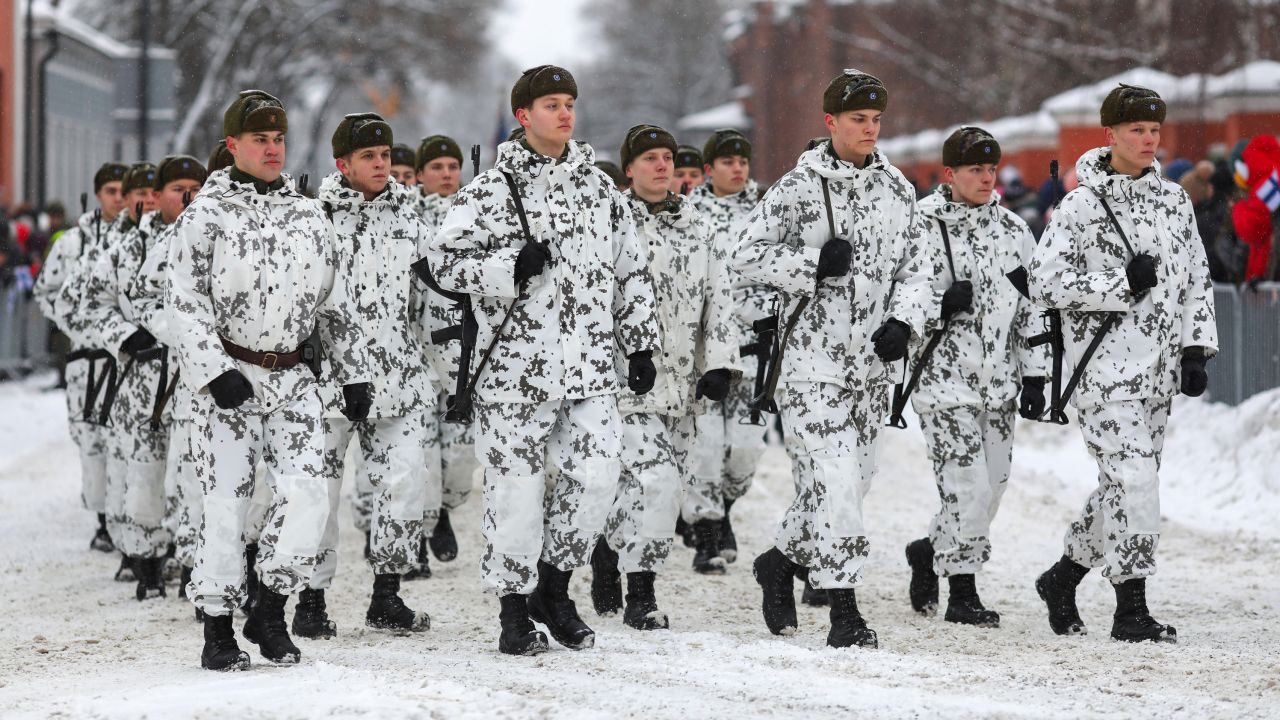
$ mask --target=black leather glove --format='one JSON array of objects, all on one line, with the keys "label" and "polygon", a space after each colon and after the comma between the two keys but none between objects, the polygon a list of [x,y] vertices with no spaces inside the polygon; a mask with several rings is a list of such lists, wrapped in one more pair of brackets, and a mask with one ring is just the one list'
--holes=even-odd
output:
[{"label": "black leather glove", "polygon": [[1139,253],[1129,263],[1126,269],[1128,283],[1132,294],[1138,295],[1152,288],[1157,284],[1156,267],[1156,259],[1150,255],[1145,253]]},{"label": "black leather glove", "polygon": [[651,390],[656,379],[656,369],[652,360],[652,352],[648,350],[634,352],[629,357],[628,384],[629,389],[638,395],[643,395]]},{"label": "black leather glove", "polygon": [[1042,415],[1046,407],[1046,400],[1044,392],[1047,378],[1040,376],[1023,378],[1020,396],[1019,414],[1025,419],[1034,420]]},{"label": "black leather glove", "polygon": [[208,385],[209,390],[212,395],[217,406],[222,409],[227,410],[238,408],[246,401],[253,397],[253,387],[244,375],[239,370],[228,370],[211,381]]},{"label": "black leather glove", "polygon": [[943,294],[941,303],[942,309],[941,316],[943,320],[949,320],[958,313],[972,311],[973,291],[972,282],[968,280],[961,280],[953,283]]},{"label": "black leather glove", "polygon": [[910,336],[910,327],[896,319],[890,318],[883,323],[881,327],[874,332],[870,338],[874,345],[874,352],[885,363],[898,361],[905,357]]},{"label": "black leather glove", "polygon": [[120,347],[122,351],[130,355],[135,355],[139,352],[155,346],[156,342],[155,338],[149,331],[144,328],[138,328],[124,341]]},{"label": "black leather glove", "polygon": [[706,398],[714,402],[720,402],[726,398],[730,388],[731,376],[730,370],[722,368],[708,370],[698,381],[696,387],[696,398]]},{"label": "black leather glove", "polygon": [[1021,266],[1005,275],[1022,297],[1030,299],[1029,286],[1029,274],[1026,268]]},{"label": "black leather glove", "polygon": [[515,280],[517,285],[521,286],[531,278],[542,273],[550,257],[548,249],[540,243],[534,242],[526,242],[517,256],[515,266]]},{"label": "black leather glove", "polygon": [[344,385],[342,389],[344,401],[343,415],[350,421],[357,421],[366,419],[372,406],[372,395],[370,383],[363,382]]},{"label": "black leather glove", "polygon": [[1204,354],[1203,348],[1193,347],[1183,350],[1181,365],[1181,391],[1185,396],[1196,397],[1202,395],[1207,388],[1208,380],[1206,368],[1207,359]]},{"label": "black leather glove", "polygon": [[822,246],[818,260],[817,273],[819,281],[831,277],[838,277],[846,275],[849,271],[851,266],[852,248],[848,241],[841,239],[835,238],[828,241]]}]

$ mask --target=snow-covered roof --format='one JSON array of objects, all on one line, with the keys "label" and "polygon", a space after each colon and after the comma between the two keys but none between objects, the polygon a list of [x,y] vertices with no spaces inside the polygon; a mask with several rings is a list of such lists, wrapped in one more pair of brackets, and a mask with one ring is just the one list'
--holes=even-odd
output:
[{"label": "snow-covered roof", "polygon": [[1209,78],[1206,84],[1207,94],[1211,96],[1280,93],[1280,63],[1272,60],[1260,60],[1245,65],[1222,75]]},{"label": "snow-covered roof", "polygon": [[[47,0],[33,0],[32,9],[33,21],[41,31],[50,28],[56,29],[60,35],[70,38],[111,58],[125,59],[139,57],[140,48],[120,42],[72,16],[71,8],[51,5]],[[148,52],[148,57],[156,58],[175,57],[176,53],[171,49],[151,45]]]},{"label": "snow-covered roof", "polygon": [[743,104],[736,100],[688,115],[678,120],[676,124],[677,128],[684,131],[698,130],[702,129],[711,130],[722,128],[733,128],[743,130],[749,128],[752,124],[745,111]]},{"label": "snow-covered roof", "polygon": [[1136,85],[1154,90],[1163,97],[1169,98],[1177,94],[1180,79],[1176,76],[1149,68],[1142,67],[1123,72],[1095,83],[1078,87],[1051,97],[1042,104],[1042,109],[1054,114],[1063,114],[1079,112],[1096,112],[1106,95],[1119,84]]}]

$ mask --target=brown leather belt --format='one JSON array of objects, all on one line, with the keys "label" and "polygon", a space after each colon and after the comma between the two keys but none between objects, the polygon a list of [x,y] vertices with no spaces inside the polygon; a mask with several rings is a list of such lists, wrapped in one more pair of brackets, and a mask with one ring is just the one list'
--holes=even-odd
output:
[{"label": "brown leather belt", "polygon": [[249,363],[270,371],[288,369],[300,363],[302,359],[301,348],[288,353],[266,352],[259,352],[245,348],[234,343],[223,337],[219,337],[224,349],[229,356],[237,360]]}]

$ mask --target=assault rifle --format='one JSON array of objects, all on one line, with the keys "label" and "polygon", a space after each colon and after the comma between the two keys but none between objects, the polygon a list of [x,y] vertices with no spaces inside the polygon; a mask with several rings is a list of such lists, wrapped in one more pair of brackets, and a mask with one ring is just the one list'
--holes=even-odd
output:
[{"label": "assault rifle", "polygon": [[[751,324],[756,339],[752,342],[740,346],[739,351],[740,358],[754,356],[757,361],[757,368],[754,380],[753,399],[758,398],[764,393],[769,367],[769,363],[775,344],[775,338],[778,325],[777,312],[756,320]],[[748,424],[755,425],[764,425],[761,408],[760,410],[753,401]]]}]

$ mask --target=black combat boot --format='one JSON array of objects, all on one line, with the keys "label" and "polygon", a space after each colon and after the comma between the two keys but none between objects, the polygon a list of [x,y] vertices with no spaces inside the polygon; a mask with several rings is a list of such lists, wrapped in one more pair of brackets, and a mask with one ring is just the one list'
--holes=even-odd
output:
[{"label": "black combat boot", "polygon": [[975,574],[960,574],[948,576],[949,588],[949,597],[944,619],[949,622],[992,628],[999,628],[1000,619],[998,612],[984,608],[977,592]]},{"label": "black combat boot", "polygon": [[191,580],[192,572],[193,568],[188,567],[184,565],[182,567],[179,579],[179,583],[178,597],[184,600],[188,598],[187,591],[187,587]]},{"label": "black combat boot", "polygon": [[675,532],[681,539],[684,546],[688,548],[695,548],[695,539],[693,527],[681,517],[677,517]]},{"label": "black combat boot", "polygon": [[166,590],[163,575],[163,569],[164,557],[137,557],[130,558],[137,577],[137,583],[135,593],[137,600],[141,601],[161,597],[166,597]]},{"label": "black combat boot", "polygon": [[449,562],[457,558],[458,550],[458,544],[450,520],[448,510],[442,507],[440,511],[438,520],[428,541],[432,552],[440,562]]},{"label": "black combat boot", "polygon": [[1076,588],[1091,568],[1080,565],[1064,555],[1054,566],[1040,576],[1034,584],[1040,597],[1047,605],[1050,627],[1057,635],[1083,635],[1087,632],[1076,605]]},{"label": "black combat boot", "polygon": [[1146,601],[1146,578],[1135,578],[1119,583],[1113,583],[1117,601],[1111,633],[1112,639],[1133,642],[1142,642],[1147,641],[1169,643],[1177,643],[1177,633],[1174,627],[1159,623],[1150,615]]},{"label": "black combat boot", "polygon": [[763,591],[762,610],[767,627],[774,635],[790,635],[795,632],[798,625],[793,588],[793,579],[799,566],[786,557],[778,548],[773,547],[756,558],[753,564],[753,575]]},{"label": "black combat boot", "polygon": [[250,614],[256,604],[259,590],[260,582],[255,569],[258,543],[250,543],[245,546],[246,572],[246,598],[242,606],[242,610],[246,615]]},{"label": "black combat boot", "polygon": [[182,566],[176,558],[176,545],[173,543],[169,543],[165,554],[162,559],[162,568],[163,578],[166,583],[176,581],[180,576]]},{"label": "black combat boot", "polygon": [[626,608],[624,614],[624,624],[639,630],[669,629],[669,621],[666,613],[661,611],[657,606],[654,588],[655,572],[632,572],[627,574]]},{"label": "black combat boot", "polygon": [[256,601],[249,613],[243,629],[243,637],[258,646],[264,658],[276,664],[297,664],[300,659],[300,652],[289,636],[284,616],[284,606],[289,596],[276,593],[264,585],[259,585]]},{"label": "black combat boot", "polygon": [[372,597],[366,616],[366,625],[373,628],[405,632],[420,632],[430,629],[430,616],[425,612],[418,612],[408,608],[398,594],[401,580],[399,573],[375,574]]},{"label": "black combat boot", "polygon": [[720,525],[720,556],[729,564],[735,562],[738,554],[738,547],[730,518],[730,514],[734,500],[724,500],[724,515]]},{"label": "black combat boot", "polygon": [[309,639],[329,639],[336,636],[336,624],[327,615],[327,607],[324,589],[303,589],[299,594],[295,609],[295,613],[291,626],[292,633],[297,636]]},{"label": "black combat boot", "polygon": [[721,555],[720,537],[721,521],[717,520],[703,519],[694,523],[693,527],[695,535],[695,555],[693,561],[693,569],[700,574],[724,574],[726,570],[726,561]]},{"label": "black combat boot", "polygon": [[796,578],[804,582],[804,586],[802,590],[801,601],[805,606],[818,607],[827,606],[829,603],[829,599],[825,590],[818,589],[813,586],[809,578],[809,568],[800,567],[796,574]]},{"label": "black combat boot", "polygon": [[907,561],[911,571],[909,594],[911,605],[916,612],[927,617],[936,616],[939,599],[939,586],[938,577],[933,568],[934,550],[929,538],[922,538],[907,544],[905,552]]},{"label": "black combat boot", "polygon": [[98,526],[92,539],[91,538],[90,549],[107,553],[113,552],[115,548],[106,527],[105,513],[100,513],[97,515],[98,521]]},{"label": "black combat boot", "polygon": [[595,632],[583,622],[577,612],[575,602],[569,597],[568,588],[573,571],[563,571],[544,561],[538,561],[539,580],[535,592],[528,597],[528,609],[530,617],[535,621],[546,626],[552,638],[566,647],[577,650],[594,647]]},{"label": "black combat boot", "polygon": [[548,640],[542,632],[536,630],[530,618],[526,596],[514,593],[500,597],[500,611],[501,633],[499,639],[499,649],[501,653],[512,655],[536,655],[549,650]]},{"label": "black combat boot", "polygon": [[430,565],[430,555],[428,549],[427,537],[423,537],[420,541],[418,549],[416,566],[402,576],[403,580],[410,581],[410,580],[429,579],[433,575]]},{"label": "black combat boot", "polygon": [[139,576],[138,570],[134,567],[133,559],[122,554],[121,557],[121,563],[114,575],[114,580],[118,582],[133,582],[137,580]]},{"label": "black combat boot", "polygon": [[201,668],[218,671],[233,671],[249,669],[250,661],[249,655],[238,647],[234,635],[231,614],[215,616],[206,616],[203,621],[204,625],[204,645],[201,657]]},{"label": "black combat boot", "polygon": [[829,614],[831,625],[826,644],[831,647],[842,648],[856,646],[870,648],[878,648],[878,640],[875,631],[869,628],[858,610],[855,589],[850,588],[827,590],[831,605]]},{"label": "black combat boot", "polygon": [[591,587],[591,597],[594,610],[599,616],[612,616],[623,609],[623,597],[620,572],[618,568],[618,555],[608,544],[602,535],[598,540],[591,557],[592,580]]}]

